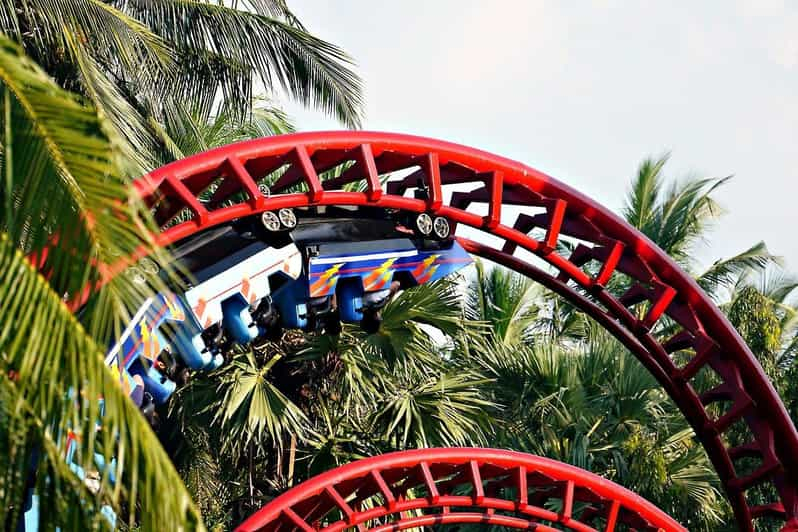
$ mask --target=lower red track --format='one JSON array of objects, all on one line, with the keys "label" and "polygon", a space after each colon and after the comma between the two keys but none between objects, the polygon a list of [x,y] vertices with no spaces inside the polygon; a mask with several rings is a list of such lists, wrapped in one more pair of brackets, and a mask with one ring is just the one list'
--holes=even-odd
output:
[{"label": "lower red track", "polygon": [[363,459],[326,472],[295,487],[272,501],[238,527],[237,532],[315,531],[336,532],[356,527],[361,531],[392,532],[415,527],[452,524],[479,524],[551,532],[565,530],[587,532],[623,530],[681,532],[686,530],[667,515],[637,495],[596,475],[566,464],[535,456],[511,451],[491,449],[450,448],[404,451]]},{"label": "lower red track", "polygon": [[[154,210],[164,229],[156,240],[163,246],[213,226],[241,217],[284,207],[351,205],[434,212],[484,235],[475,241],[460,237],[465,249],[529,276],[568,299],[619,338],[655,376],[689,421],[716,468],[742,530],[753,530],[754,519],[767,515],[798,524],[798,434],[771,383],[739,335],[696,283],[647,238],[599,204],[554,179],[523,164],[464,146],[414,136],[364,132],[328,132],[287,135],[248,141],[212,150],[165,166],[136,181],[136,190]],[[761,486],[771,486],[774,499],[766,504],[750,505],[746,493]],[[420,180],[429,190],[429,199],[416,199],[405,195]],[[726,436],[732,430],[748,436],[744,444],[730,448]],[[703,372],[713,374],[715,386],[700,390],[696,376]],[[614,280],[629,288],[620,297],[606,289]],[[665,323],[671,332],[666,339],[654,334]],[[326,179],[322,173],[338,168],[338,177]],[[561,255],[559,244],[570,243],[572,251]],[[111,274],[126,266],[121,263],[110,268]],[[169,224],[177,215],[188,221]],[[447,185],[458,185],[451,195]]]}]

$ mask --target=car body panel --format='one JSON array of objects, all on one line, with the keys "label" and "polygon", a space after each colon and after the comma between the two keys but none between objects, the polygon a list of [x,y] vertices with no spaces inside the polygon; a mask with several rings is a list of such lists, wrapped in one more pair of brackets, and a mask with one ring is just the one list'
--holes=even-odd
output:
[{"label": "car body panel", "polygon": [[291,244],[279,249],[271,248],[260,242],[254,242],[250,245],[211,268],[219,272],[215,275],[207,276],[207,269],[195,273],[198,279],[205,279],[185,292],[185,298],[193,318],[203,330],[223,320],[224,316],[222,302],[238,294],[247,304],[252,304],[270,294],[269,276],[279,271],[294,280],[301,274],[302,260],[301,254],[295,245]]},{"label": "car body panel", "polygon": [[[138,366],[143,358],[147,366],[151,366],[162,349],[170,345],[159,330],[166,321],[181,323],[185,321],[186,315],[183,304],[175,294],[168,293],[158,295],[145,301],[135,314],[129,325],[109,352],[105,361],[118,380],[123,390],[140,405],[140,387],[147,388],[145,376],[152,378],[157,375],[150,374],[150,370],[159,373],[154,367],[139,371]],[[158,396],[163,395],[157,390]],[[136,371],[132,368],[136,364]]]},{"label": "car body panel", "polygon": [[309,273],[308,297],[319,297],[333,295],[339,280],[345,278],[360,278],[364,292],[373,292],[387,288],[398,272],[409,272],[416,284],[422,284],[442,278],[455,272],[472,263],[473,259],[456,241],[447,249],[438,249],[428,250],[418,249],[410,239],[394,239],[385,242],[373,241],[374,253],[346,253],[345,246],[335,252],[325,253],[322,247],[318,256],[309,258],[308,269]]}]

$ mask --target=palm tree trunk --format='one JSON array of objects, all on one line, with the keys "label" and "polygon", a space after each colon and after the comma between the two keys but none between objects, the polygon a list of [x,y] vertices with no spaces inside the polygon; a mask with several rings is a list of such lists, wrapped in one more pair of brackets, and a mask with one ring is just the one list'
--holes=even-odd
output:
[{"label": "palm tree trunk", "polygon": [[296,446],[297,442],[296,435],[292,433],[291,436],[289,455],[287,486],[290,487],[293,485],[294,470],[295,464]]},{"label": "palm tree trunk", "polygon": [[252,441],[250,441],[249,448],[249,456],[248,479],[250,499],[250,506],[254,507],[255,503],[254,498],[254,445]]}]

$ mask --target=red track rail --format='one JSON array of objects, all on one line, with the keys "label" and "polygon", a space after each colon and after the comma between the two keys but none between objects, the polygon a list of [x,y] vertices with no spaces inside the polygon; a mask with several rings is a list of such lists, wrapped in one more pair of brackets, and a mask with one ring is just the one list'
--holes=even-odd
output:
[{"label": "red track rail", "polygon": [[[528,275],[572,302],[617,336],[652,372],[689,421],[716,468],[742,530],[753,530],[753,519],[773,515],[798,526],[798,434],[771,383],[739,335],[696,283],[651,241],[602,206],[560,182],[521,163],[459,145],[414,136],[364,132],[327,132],[295,134],[254,140],[223,147],[167,165],[136,181],[136,191],[155,209],[158,222],[165,225],[182,211],[191,219],[164,229],[156,241],[165,246],[204,229],[242,217],[284,207],[352,205],[434,212],[489,235],[482,243],[460,237],[461,244],[469,251]],[[749,505],[745,493],[761,485],[772,485],[779,497],[766,505]],[[431,191],[428,201],[404,196],[415,185],[420,178]],[[724,435],[735,427],[750,439],[739,447],[729,448]],[[698,389],[696,377],[701,371],[713,373],[718,385],[708,390]],[[672,325],[673,335],[661,342],[650,332],[665,323]],[[618,298],[605,288],[619,278],[630,288]],[[338,178],[322,180],[318,175],[342,165],[349,165]],[[569,241],[576,247],[566,256],[557,252],[558,244]],[[361,183],[364,193],[341,189],[349,183]],[[444,194],[446,185],[461,184],[459,193]],[[259,189],[261,183],[271,183],[270,196],[264,196]],[[518,206],[527,212],[514,216],[506,206]],[[197,199],[209,187],[214,191],[206,202]],[[381,177],[403,175],[381,186]],[[119,271],[126,264],[120,263],[109,271]],[[477,186],[464,193],[463,185]],[[485,242],[501,241],[496,247]]]},{"label": "red track rail", "polygon": [[326,472],[295,487],[266,505],[237,528],[236,532],[273,532],[290,530],[336,532],[356,527],[361,531],[392,532],[420,526],[473,523],[549,532],[572,530],[581,532],[614,531],[619,524],[624,530],[682,532],[687,530],[646,500],[620,486],[579,468],[544,458],[511,451],[490,449],[451,448],[404,451],[363,459]]}]

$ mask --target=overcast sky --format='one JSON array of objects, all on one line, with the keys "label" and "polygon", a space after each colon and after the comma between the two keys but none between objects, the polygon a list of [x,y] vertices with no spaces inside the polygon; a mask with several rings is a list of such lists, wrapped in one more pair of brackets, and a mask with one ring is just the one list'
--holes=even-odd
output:
[{"label": "overcast sky", "polygon": [[[798,274],[798,1],[724,0],[698,2],[585,1],[289,0],[289,4],[311,31],[345,48],[355,59],[366,84],[367,114],[364,129],[403,132],[440,138],[481,148],[524,162],[567,183],[617,211],[641,158],[671,152],[667,173],[670,177],[736,175],[717,195],[727,212],[698,256],[705,262],[734,254],[763,239],[773,252],[786,257],[789,269]],[[337,129],[341,126],[322,115],[287,105],[301,130]]]}]

